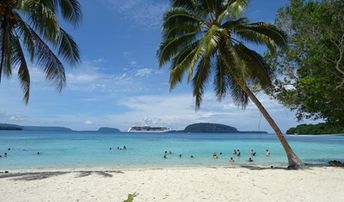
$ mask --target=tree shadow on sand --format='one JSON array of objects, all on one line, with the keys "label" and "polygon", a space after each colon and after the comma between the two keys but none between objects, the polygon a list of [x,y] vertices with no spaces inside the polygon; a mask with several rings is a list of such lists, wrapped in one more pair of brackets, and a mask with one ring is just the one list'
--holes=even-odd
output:
[{"label": "tree shadow on sand", "polygon": [[120,171],[78,171],[74,172],[68,171],[58,171],[54,172],[36,172],[16,173],[1,173],[0,175],[0,179],[8,179],[16,181],[31,181],[47,179],[47,178],[68,174],[72,173],[76,173],[79,174],[74,177],[76,178],[80,178],[89,176],[93,174],[95,174],[99,175],[103,177],[113,177],[113,173],[120,174],[124,174],[124,172]]}]

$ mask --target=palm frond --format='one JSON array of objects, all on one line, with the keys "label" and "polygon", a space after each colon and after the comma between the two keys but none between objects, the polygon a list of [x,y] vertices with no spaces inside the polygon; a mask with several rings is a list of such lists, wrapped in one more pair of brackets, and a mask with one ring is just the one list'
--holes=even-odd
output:
[{"label": "palm frond", "polygon": [[22,39],[23,45],[24,45],[26,50],[30,57],[30,61],[33,62],[34,62],[35,50],[35,45],[33,40],[31,36],[31,31],[27,25],[24,21],[20,16],[19,14],[15,12],[14,14],[16,19],[17,19],[17,24],[16,28],[17,36]]},{"label": "palm frond", "polygon": [[35,53],[34,55],[38,57],[35,59],[40,67],[42,67],[46,77],[46,79],[52,81],[56,86],[58,90],[62,90],[65,84],[66,80],[64,68],[63,64],[49,47],[40,37],[35,31],[36,30],[31,29],[30,26],[25,23],[25,22],[18,19],[18,21],[23,31],[24,30],[25,30],[25,34],[28,34],[34,43],[35,49],[34,48]]},{"label": "palm frond", "polygon": [[246,77],[250,78],[260,85],[264,88],[270,87],[271,85],[271,79],[270,75],[272,74],[271,68],[269,66],[265,61],[263,57],[256,52],[248,48],[242,44],[239,44],[234,47],[236,52],[238,53],[238,55],[245,64],[245,70],[248,75]]},{"label": "palm frond", "polygon": [[220,101],[226,96],[228,84],[227,83],[227,67],[224,63],[222,58],[217,55],[216,58],[215,78],[214,81],[214,89],[217,97]]},{"label": "palm frond", "polygon": [[82,17],[81,5],[80,4],[78,0],[58,0],[59,6],[60,6],[60,10],[62,15],[65,20],[74,24],[74,25],[78,25]]},{"label": "palm frond", "polygon": [[65,60],[71,64],[74,65],[80,61],[79,49],[76,43],[72,38],[66,31],[61,28],[60,27],[59,43],[59,47],[58,54],[64,57]]},{"label": "palm frond", "polygon": [[[229,74],[227,77],[228,87],[229,85],[231,97],[234,102],[237,106],[241,106],[244,110],[247,106],[249,101],[249,99],[248,95],[239,84],[239,82],[245,82],[243,81],[239,81],[234,77]],[[247,84],[242,84],[245,85]]]},{"label": "palm frond", "polygon": [[251,30],[241,30],[236,32],[237,36],[241,39],[246,42],[252,42],[258,45],[265,45],[273,55],[276,54],[276,45],[274,41],[272,39],[265,35]]},{"label": "palm frond", "polygon": [[224,0],[226,1],[222,1],[224,7],[223,8],[221,14],[220,13],[217,20],[219,24],[220,23],[221,23],[223,19],[228,19],[232,20],[232,19],[240,17],[245,10],[249,2],[249,0]]},{"label": "palm frond", "polygon": [[169,32],[169,30],[174,28],[178,25],[180,24],[187,25],[191,24],[192,25],[199,25],[201,24],[210,26],[210,24],[202,19],[198,14],[189,10],[187,10],[183,8],[172,8],[172,9],[166,12],[164,16],[163,23],[163,32]]},{"label": "palm frond", "polygon": [[[241,34],[242,36],[245,31],[247,36],[249,30],[257,33],[260,34],[264,35],[270,39],[278,46],[281,48],[284,48],[287,44],[287,36],[283,31],[279,30],[276,26],[269,24],[261,22],[257,23],[254,23],[245,25],[243,24],[237,27],[237,28],[236,32]],[[250,35],[253,39],[253,34],[251,33]],[[257,41],[257,36],[256,39]]]},{"label": "palm frond", "polygon": [[171,6],[172,7],[177,8],[175,7],[179,7],[187,9],[191,9],[191,10],[195,9],[196,5],[196,0],[170,0]]},{"label": "palm frond", "polygon": [[204,92],[205,86],[209,78],[209,77],[211,70],[211,56],[204,56],[200,61],[198,65],[196,73],[193,79],[193,95],[195,98],[196,110],[199,109],[201,104]]},{"label": "palm frond", "polygon": [[162,67],[166,62],[171,60],[171,59],[175,54],[179,52],[180,49],[183,49],[184,46],[186,46],[194,41],[196,36],[197,32],[190,32],[192,33],[187,33],[181,36],[172,38],[169,38],[165,41],[163,41],[159,48],[158,53],[157,52],[159,59],[159,66]]},{"label": "palm frond", "polygon": [[[40,1],[36,1],[30,0],[32,1],[26,1],[24,9],[29,18],[31,27],[40,34],[43,38],[47,40],[51,43],[55,45],[57,44],[57,40],[60,33],[60,29],[57,17],[53,8],[50,7],[54,5],[51,5],[47,3],[43,3]],[[50,1],[46,0],[42,2],[48,2]]]},{"label": "palm frond", "polygon": [[187,24],[177,23],[179,24],[175,24],[175,26],[171,28],[164,30],[162,40],[165,41],[171,38],[173,38],[181,36],[185,34],[194,32],[199,31],[201,27],[200,26],[199,24]]},{"label": "palm frond", "polygon": [[218,47],[218,45],[220,41],[220,37],[221,33],[224,30],[214,25],[198,40],[200,41],[199,46],[190,64],[188,77],[188,81],[190,81],[193,75],[194,67],[202,56],[203,54],[203,57],[211,57],[212,55]]},{"label": "palm frond", "polygon": [[[227,90],[229,90],[232,98],[235,104],[244,108],[247,106],[249,99],[248,101],[248,96],[245,92],[241,87],[241,85],[246,85],[245,81],[244,80],[245,76],[242,67],[242,62],[240,58],[234,48],[228,41],[229,40],[225,40],[227,43],[221,45],[219,49],[219,50],[221,54],[217,57],[220,57],[222,60],[226,68],[224,74],[225,72],[225,85],[227,85]],[[217,98],[221,99],[221,96]]]},{"label": "palm frond", "polygon": [[197,45],[189,45],[191,46],[185,48],[178,56],[173,58],[171,67],[170,76],[170,90],[171,90],[175,87],[178,82],[181,82],[183,76],[189,66],[190,66],[192,59],[196,53],[198,49],[198,45],[196,42]]},{"label": "palm frond", "polygon": [[5,15],[1,23],[1,30],[0,34],[1,39],[0,40],[1,49],[0,51],[1,55],[0,62],[0,82],[1,80],[2,74],[3,72],[5,76],[9,77],[11,74],[12,67],[11,66],[11,48],[10,44],[11,30],[9,22],[6,15]]},{"label": "palm frond", "polygon": [[11,38],[12,56],[12,61],[13,65],[17,67],[18,71],[18,76],[21,88],[22,88],[24,92],[24,96],[23,99],[26,104],[28,103],[30,94],[30,76],[29,71],[21,45],[19,39],[15,37]]}]

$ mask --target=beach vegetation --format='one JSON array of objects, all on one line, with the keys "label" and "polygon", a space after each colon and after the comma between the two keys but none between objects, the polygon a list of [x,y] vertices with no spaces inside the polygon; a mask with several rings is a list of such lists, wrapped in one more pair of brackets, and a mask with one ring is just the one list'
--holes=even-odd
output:
[{"label": "beach vegetation", "polygon": [[246,45],[249,43],[266,46],[273,55],[280,48],[286,48],[287,44],[287,37],[285,33],[275,26],[271,24],[263,22],[259,22],[251,23],[243,14],[249,2],[248,0],[216,0],[212,1],[202,0],[171,0],[171,8],[164,14],[162,29],[162,41],[158,50],[159,66],[162,67],[170,63],[170,88],[171,90],[186,77],[188,82],[192,84],[195,101],[196,110],[200,108],[203,96],[208,82],[212,81],[217,98],[221,101],[227,96],[231,97],[235,103],[243,108],[247,106],[250,100],[255,104],[273,129],[278,137],[287,155],[289,168],[299,168],[303,167],[303,163],[293,151],[276,123],[256,96],[252,89],[266,90],[272,87],[272,75],[273,71],[261,55]]},{"label": "beach vegetation", "polygon": [[28,104],[30,93],[30,72],[28,62],[32,63],[43,70],[46,79],[50,81],[60,90],[65,86],[66,80],[65,69],[62,60],[71,65],[78,63],[80,59],[78,46],[71,36],[61,26],[61,21],[77,26],[81,19],[82,12],[78,0],[0,0],[0,81],[3,76],[10,77],[15,72],[17,73],[20,85],[24,92],[24,101]]},{"label": "beach vegetation", "polygon": [[[296,118],[299,120],[307,119],[316,120],[322,120],[326,122],[328,128],[344,127],[344,22],[344,0],[326,0],[316,1],[290,0],[288,5],[279,9],[276,20],[275,25],[285,31],[288,35],[288,48],[279,50],[275,55],[267,54],[266,57],[273,68],[277,70],[278,76],[275,82],[275,87],[272,93],[279,101],[287,107],[296,112]],[[303,128],[304,125],[296,128]],[[327,130],[322,132],[327,134]],[[323,124],[318,125],[323,127]]]},{"label": "beach vegetation", "polygon": [[289,134],[293,134],[308,135],[306,134],[312,135],[331,134],[344,134],[344,127],[330,125],[326,123],[321,123],[317,124],[301,124],[296,127],[295,127],[288,129],[286,133]]},{"label": "beach vegetation", "polygon": [[122,202],[133,202],[135,197],[139,196],[138,195],[136,192],[132,194],[128,194],[128,195],[127,199]]}]

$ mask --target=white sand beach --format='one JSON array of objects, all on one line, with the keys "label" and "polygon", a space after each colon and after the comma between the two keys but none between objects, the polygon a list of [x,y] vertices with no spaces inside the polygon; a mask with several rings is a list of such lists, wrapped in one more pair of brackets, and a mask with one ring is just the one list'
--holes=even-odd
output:
[{"label": "white sand beach", "polygon": [[29,201],[109,201],[120,202],[127,198],[128,193],[139,193],[134,201],[141,202],[168,201],[175,202],[182,201],[189,202],[214,201],[218,202],[239,201],[326,201],[331,202],[344,200],[344,169],[328,167],[314,167],[303,170],[295,171],[282,169],[258,168],[240,168],[176,168],[120,170],[91,172],[93,171],[50,171],[44,172],[40,171],[30,172],[11,172],[7,174],[0,174],[0,201],[4,202]]}]

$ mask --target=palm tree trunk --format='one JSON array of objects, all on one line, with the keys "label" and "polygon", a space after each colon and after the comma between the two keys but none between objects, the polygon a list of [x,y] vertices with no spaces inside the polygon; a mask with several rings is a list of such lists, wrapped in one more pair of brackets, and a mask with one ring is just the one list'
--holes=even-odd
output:
[{"label": "palm tree trunk", "polygon": [[242,89],[246,92],[251,101],[255,103],[255,104],[268,122],[272,128],[275,132],[283,147],[286,153],[288,160],[288,168],[293,169],[300,169],[304,167],[304,166],[303,162],[299,159],[290,146],[279,128],[275,122],[258,99],[246,85],[241,85]]}]

